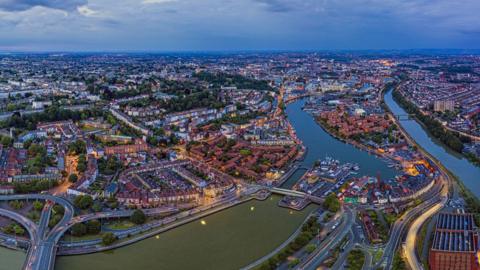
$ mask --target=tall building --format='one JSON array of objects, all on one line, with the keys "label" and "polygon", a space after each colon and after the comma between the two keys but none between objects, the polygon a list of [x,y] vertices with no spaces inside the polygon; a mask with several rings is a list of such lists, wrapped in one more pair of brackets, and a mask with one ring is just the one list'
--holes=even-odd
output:
[{"label": "tall building", "polygon": [[434,102],[434,110],[435,112],[454,111],[455,103],[453,100],[437,100],[435,101]]},{"label": "tall building", "polygon": [[446,213],[440,213],[437,220],[433,242],[429,254],[429,264],[431,270],[479,270],[478,255],[478,235],[472,214]]}]

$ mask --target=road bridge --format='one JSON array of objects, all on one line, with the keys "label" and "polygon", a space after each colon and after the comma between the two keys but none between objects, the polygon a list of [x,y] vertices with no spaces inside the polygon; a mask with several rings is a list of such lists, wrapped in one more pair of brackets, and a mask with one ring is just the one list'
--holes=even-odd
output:
[{"label": "road bridge", "polygon": [[[31,243],[27,253],[27,258],[22,269],[29,270],[46,270],[53,269],[57,245],[56,236],[56,232],[60,231],[72,218],[74,213],[74,207],[69,201],[63,198],[45,194],[24,194],[22,195],[10,195],[0,196],[0,201],[23,200],[44,200],[45,202],[38,225],[22,215],[4,209],[0,209],[0,215],[10,218],[16,221],[26,228],[29,233]],[[52,231],[48,232],[48,226],[53,206],[56,203],[64,207],[64,215],[60,222],[56,225]]]},{"label": "road bridge", "polygon": [[273,193],[289,196],[297,197],[307,199],[313,202],[318,204],[322,204],[324,201],[324,199],[316,196],[312,195],[299,191],[287,189],[279,188],[273,187],[275,188],[268,189]]},{"label": "road bridge", "polygon": [[304,198],[308,195],[307,194],[303,192],[287,189],[280,188],[275,187],[270,189],[270,191],[273,193],[289,196]]}]

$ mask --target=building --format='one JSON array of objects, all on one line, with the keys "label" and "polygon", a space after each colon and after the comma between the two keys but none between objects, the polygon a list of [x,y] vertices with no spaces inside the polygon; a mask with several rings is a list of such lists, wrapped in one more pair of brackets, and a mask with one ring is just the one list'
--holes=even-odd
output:
[{"label": "building", "polygon": [[454,100],[437,100],[435,101],[434,102],[434,111],[437,112],[454,111],[455,104]]},{"label": "building", "polygon": [[28,174],[15,175],[9,178],[9,182],[17,183],[21,182],[22,183],[36,181],[57,181],[61,180],[61,174],[55,173],[49,173],[51,174],[45,173],[47,174],[36,174],[26,175]]},{"label": "building", "polygon": [[472,214],[446,213],[440,213],[437,220],[433,242],[429,254],[429,264],[431,270],[448,270],[452,269],[459,270],[480,270],[477,257],[478,247],[478,235]]},{"label": "building", "polygon": [[0,186],[0,195],[5,195],[14,194],[15,189],[14,186]]},{"label": "building", "polygon": [[116,146],[108,147],[105,148],[105,154],[108,155],[120,155],[135,154],[139,152],[145,152],[149,149],[147,144],[142,140],[135,140],[135,144],[124,145],[120,145]]},{"label": "building", "polygon": [[131,119],[126,115],[119,111],[114,109],[115,108],[110,108],[110,111],[114,117],[121,121],[128,126],[140,132],[144,135],[148,135],[150,134],[150,130],[140,124],[134,123],[132,119]]}]

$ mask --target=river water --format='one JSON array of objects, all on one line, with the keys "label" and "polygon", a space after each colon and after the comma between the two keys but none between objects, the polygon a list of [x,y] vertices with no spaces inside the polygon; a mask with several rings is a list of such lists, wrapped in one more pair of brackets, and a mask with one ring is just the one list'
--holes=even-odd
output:
[{"label": "river water", "polygon": [[[275,196],[263,202],[251,201],[204,218],[206,225],[202,225],[199,220],[159,235],[117,250],[89,255],[58,257],[55,269],[64,270],[97,269],[101,270],[146,269],[237,269],[268,253],[290,236],[314,207],[310,206],[302,212],[292,211],[276,206],[280,197]],[[286,111],[289,119],[296,131],[298,136],[309,149],[301,167],[311,167],[316,160],[330,156],[343,162],[359,163],[360,168],[359,175],[378,175],[386,178],[394,176],[397,172],[387,166],[385,162],[373,155],[337,140],[324,131],[309,114],[301,110],[304,100],[289,104]],[[449,169],[458,176],[476,195],[480,194],[480,185],[476,188],[474,184],[480,177],[480,170],[463,159],[448,152],[429,137],[415,121],[402,121],[402,125],[419,144],[436,157]],[[20,269],[26,255],[22,253],[0,248],[0,270]],[[391,93],[387,93],[385,100],[389,107],[397,114],[405,114],[391,98]],[[297,170],[283,186],[291,186],[302,176],[305,170]]]},{"label": "river water", "polygon": [[[477,197],[480,197],[480,168],[474,165],[462,156],[455,152],[449,150],[437,140],[428,134],[420,124],[414,120],[399,120],[402,126],[418,144],[443,164],[446,168],[460,179],[468,189],[472,191]],[[396,115],[404,115],[408,114],[393,100],[392,93],[392,89],[385,94],[385,102],[392,112]]]},{"label": "river water", "polygon": [[4,248],[0,248],[0,270],[4,270],[21,269],[24,261],[26,257],[25,253],[21,251],[17,251]]}]

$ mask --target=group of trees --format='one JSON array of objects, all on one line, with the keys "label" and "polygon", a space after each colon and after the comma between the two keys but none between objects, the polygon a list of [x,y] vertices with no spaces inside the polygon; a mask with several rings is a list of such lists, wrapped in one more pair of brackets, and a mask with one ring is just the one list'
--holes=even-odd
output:
[{"label": "group of trees", "polygon": [[118,239],[112,232],[108,232],[104,234],[103,233],[102,240],[102,244],[105,246],[111,245],[112,244],[118,240]]},{"label": "group of trees", "polygon": [[108,85],[102,85],[96,84],[92,82],[92,83],[87,84],[87,89],[90,93],[100,95],[103,100],[109,100],[127,98],[145,94],[151,93],[152,88],[152,84],[149,82],[145,82],[139,85],[134,89],[129,89],[117,91],[113,90],[113,91],[108,88]]},{"label": "group of trees", "polygon": [[145,223],[146,219],[146,216],[143,211],[139,210],[135,210],[131,216],[130,219],[130,221],[138,225]]},{"label": "group of trees", "polygon": [[361,270],[363,267],[365,260],[365,256],[361,250],[355,249],[354,249],[348,254],[347,259],[348,269],[357,270]]},{"label": "group of trees", "polygon": [[101,231],[101,222],[98,220],[91,220],[84,223],[78,223],[72,226],[70,230],[71,235],[78,237],[80,237],[88,234],[91,235],[95,235],[100,233]]},{"label": "group of trees", "polygon": [[69,154],[75,155],[86,154],[86,142],[82,140],[76,140],[76,141],[69,144],[68,146],[68,150]]},{"label": "group of trees", "polygon": [[85,154],[80,154],[78,157],[78,161],[76,169],[78,170],[76,171],[82,172],[82,173],[86,171],[87,167],[87,160]]},{"label": "group of trees", "polygon": [[15,210],[19,210],[23,208],[25,204],[24,205],[24,201],[14,200],[9,202],[9,206]]},{"label": "group of trees", "polygon": [[72,183],[76,183],[74,182],[78,181],[78,175],[74,173],[73,173],[69,175],[68,180]]},{"label": "group of trees", "polygon": [[0,144],[4,146],[2,147],[9,147],[13,146],[14,139],[8,136],[0,135]]},{"label": "group of trees", "polygon": [[330,193],[325,199],[324,204],[323,202],[323,207],[329,211],[333,213],[334,213],[340,210],[341,205],[340,202],[336,196],[335,193]]},{"label": "group of trees", "polygon": [[159,78],[156,78],[156,82],[159,89],[163,92],[168,94],[180,96],[187,95],[205,90],[202,84],[190,81],[171,80]]},{"label": "group of trees", "polygon": [[28,156],[29,158],[26,164],[26,173],[33,174],[43,173],[46,167],[46,166],[50,166],[53,165],[53,161],[47,156],[47,152],[45,146],[38,144],[32,142],[28,148]]},{"label": "group of trees", "polygon": [[81,112],[69,110],[62,109],[57,106],[52,106],[47,108],[44,112],[30,114],[28,115],[22,115],[17,112],[12,115],[8,120],[0,122],[0,128],[4,128],[15,127],[13,128],[32,130],[36,129],[36,124],[40,122],[47,122],[56,121],[71,120],[75,121],[82,120],[92,117],[97,117],[103,115],[103,111],[96,108],[85,110]]},{"label": "group of trees", "polygon": [[216,88],[220,88],[222,86],[235,86],[239,89],[267,90],[273,91],[273,88],[269,85],[268,81],[262,80],[251,79],[237,74],[217,73],[216,74],[208,72],[199,72],[193,74],[194,77],[206,82]]},{"label": "group of trees", "polygon": [[98,160],[98,168],[100,173],[102,174],[109,175],[113,175],[115,172],[123,167],[121,161],[115,156],[110,156],[105,159],[103,158]]},{"label": "group of trees", "polygon": [[146,140],[148,144],[154,147],[162,147],[173,146],[179,144],[180,142],[179,138],[176,137],[174,133],[171,133],[170,136],[166,137],[162,136],[148,136]]},{"label": "group of trees", "polygon": [[64,214],[64,207],[58,204],[56,204],[53,206],[52,213],[48,226],[51,228],[53,228],[62,218]]},{"label": "group of trees", "polygon": [[93,204],[93,198],[89,195],[80,195],[74,198],[74,206],[76,207],[84,210],[90,208]]},{"label": "group of trees", "polygon": [[18,193],[34,193],[50,189],[51,188],[58,185],[58,181],[54,180],[32,180],[34,181],[26,182],[17,182],[14,184],[15,190]]},{"label": "group of trees", "polygon": [[24,228],[18,224],[16,223],[11,223],[11,224],[2,228],[3,232],[7,234],[12,234],[20,236],[25,234],[26,232]]},{"label": "group of trees", "polygon": [[221,101],[217,91],[202,91],[185,96],[174,98],[167,101],[160,101],[160,107],[164,109],[168,112],[176,112],[190,110],[192,109],[205,107],[206,108],[213,108],[220,109],[226,105]]}]

